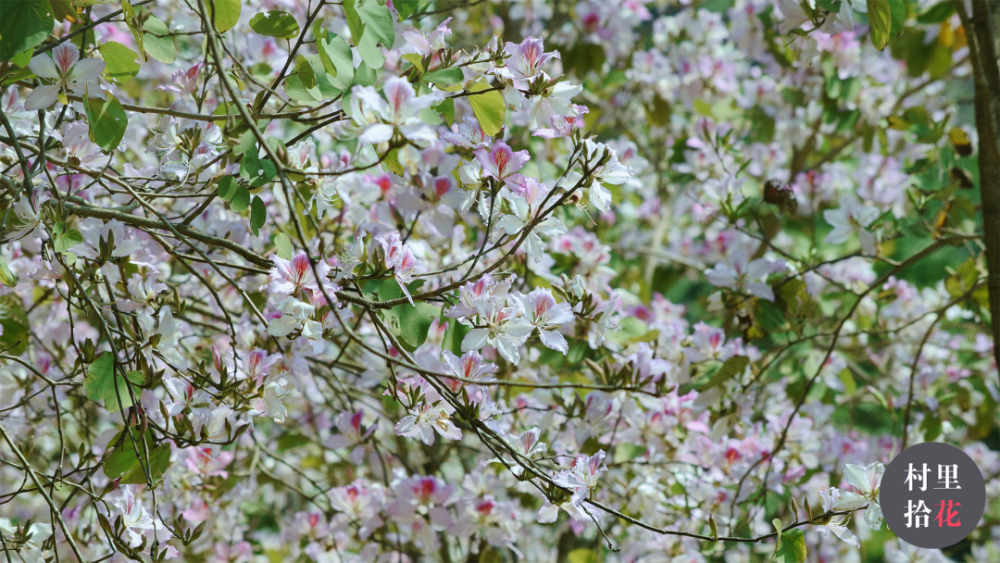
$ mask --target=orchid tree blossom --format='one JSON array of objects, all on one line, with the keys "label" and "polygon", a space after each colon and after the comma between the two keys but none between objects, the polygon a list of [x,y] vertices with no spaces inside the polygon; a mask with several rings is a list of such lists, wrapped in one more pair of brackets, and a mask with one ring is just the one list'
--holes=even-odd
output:
[{"label": "orchid tree blossom", "polygon": [[79,49],[72,42],[64,42],[52,50],[52,54],[41,54],[33,57],[27,67],[38,77],[56,82],[36,87],[32,93],[25,101],[25,110],[32,111],[48,108],[56,102],[59,94],[67,90],[79,96],[86,94],[96,96],[101,94],[96,81],[106,66],[104,61],[92,58],[80,59]]}]

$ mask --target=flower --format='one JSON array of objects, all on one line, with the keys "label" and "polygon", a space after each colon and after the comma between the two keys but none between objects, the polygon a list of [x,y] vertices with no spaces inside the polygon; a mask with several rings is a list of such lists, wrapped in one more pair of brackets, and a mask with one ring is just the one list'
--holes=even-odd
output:
[{"label": "flower", "polygon": [[277,381],[273,381],[267,384],[262,391],[262,399],[265,406],[267,415],[273,419],[275,423],[284,423],[287,415],[287,408],[282,400],[292,392],[288,387],[288,382],[287,377],[281,377]]},{"label": "flower", "polygon": [[786,266],[784,260],[774,260],[766,258],[760,258],[749,262],[750,252],[745,246],[741,245],[734,248],[727,258],[728,264],[721,263],[706,271],[706,277],[709,282],[716,286],[746,291],[762,299],[773,302],[774,298],[773,290],[765,281],[770,274],[784,271]]},{"label": "flower", "polygon": [[510,56],[505,62],[509,77],[515,79],[522,79],[533,83],[537,78],[548,79],[547,75],[541,70],[541,66],[550,61],[560,59],[559,51],[544,53],[543,40],[539,38],[527,37],[520,44],[506,43],[503,50]]},{"label": "flower", "polygon": [[527,150],[515,152],[502,140],[494,141],[492,148],[487,152],[485,148],[478,148],[475,152],[476,158],[482,166],[486,176],[499,180],[503,180],[520,170],[530,158]]},{"label": "flower", "polygon": [[121,514],[123,528],[129,534],[129,547],[138,547],[142,542],[142,537],[146,530],[154,529],[154,523],[153,519],[143,506],[134,496],[128,488],[123,488],[121,496],[113,500],[112,502]]},{"label": "flower", "polygon": [[865,467],[850,464],[846,464],[844,471],[845,479],[858,491],[844,493],[832,506],[833,510],[839,511],[846,510],[856,510],[867,505],[864,520],[871,528],[876,530],[880,529],[883,517],[881,508],[879,504],[879,490],[884,470],[884,466],[880,461]]},{"label": "flower", "polygon": [[877,235],[868,229],[880,214],[877,209],[863,205],[855,198],[851,196],[844,196],[840,201],[841,208],[824,210],[823,217],[833,228],[826,236],[824,240],[830,244],[841,244],[850,239],[853,234],[858,234],[863,253],[867,255],[877,255]]},{"label": "flower", "polygon": [[429,446],[434,444],[436,432],[444,438],[451,440],[458,440],[462,438],[462,431],[450,420],[447,407],[443,402],[433,405],[422,402],[409,410],[411,414],[402,418],[395,426],[395,433],[399,436],[414,438],[419,437],[423,443]]},{"label": "flower", "polygon": [[286,336],[294,331],[305,321],[309,320],[315,310],[313,306],[302,302],[292,296],[288,296],[274,306],[281,316],[272,317],[268,324],[267,333],[273,336]]},{"label": "flower", "polygon": [[[846,526],[848,519],[846,518],[838,523],[836,523],[831,519],[823,526],[835,534],[839,538],[850,545],[860,549],[860,542]],[[833,511],[840,497],[840,491],[836,488],[830,488],[829,491],[821,491],[820,496],[822,497],[824,514]]]},{"label": "flower", "polygon": [[160,354],[165,361],[175,369],[186,369],[188,365],[186,360],[181,354],[178,348],[180,340],[182,336],[181,325],[175,321],[169,307],[165,306],[159,310],[158,323],[154,323],[152,316],[144,313],[138,316],[138,321],[143,330],[147,335],[148,340],[153,343],[152,348]]},{"label": "flower", "polygon": [[517,348],[530,334],[534,327],[528,323],[515,321],[518,312],[516,308],[507,306],[496,298],[478,299],[475,304],[477,318],[484,326],[480,328],[475,328],[468,332],[462,342],[462,351],[478,350],[487,345],[495,347],[505,359],[516,365],[520,360],[520,355]]},{"label": "flower", "polygon": [[323,441],[324,446],[333,449],[345,448],[353,445],[355,446],[350,455],[351,461],[356,465],[362,465],[364,458],[365,448],[362,444],[376,429],[375,425],[367,427],[363,426],[364,410],[359,410],[355,412],[345,412],[338,415],[335,422],[340,434],[334,434]]},{"label": "flower", "polygon": [[385,267],[392,270],[397,283],[412,306],[413,300],[406,285],[411,281],[413,274],[417,273],[419,265],[411,250],[401,240],[398,232],[392,232],[387,236],[379,235],[374,238],[381,245],[384,255],[384,261]]},{"label": "flower", "polygon": [[[270,271],[270,282],[266,287],[270,293],[293,295],[304,289],[308,289],[313,292],[319,292],[319,287],[313,273],[309,258],[305,251],[300,251],[289,261],[275,255],[271,256],[275,266]],[[324,260],[320,260],[316,267],[317,272],[321,279],[325,280],[331,268]],[[328,295],[332,297],[337,288],[327,283],[325,288]],[[264,289],[263,285],[260,290]]]},{"label": "flower", "polygon": [[445,38],[451,35],[452,32],[448,25],[452,18],[448,17],[431,32],[426,34],[414,29],[404,31],[402,35],[419,53],[425,54],[434,54],[441,50],[446,48]]},{"label": "flower", "polygon": [[[442,352],[448,370],[455,376],[484,383],[495,381],[495,378],[487,376],[496,371],[497,367],[495,364],[486,362],[478,352],[471,350],[464,353],[460,358],[447,349]],[[452,386],[452,390],[456,392],[468,382],[454,380],[450,380],[457,384]]]},{"label": "flower", "polygon": [[602,449],[592,456],[580,455],[575,459],[570,470],[557,475],[553,480],[558,485],[574,489],[572,500],[573,504],[579,507],[585,499],[589,497],[591,491],[597,486],[599,477],[607,468],[605,462],[606,452]]},{"label": "flower", "polygon": [[[21,539],[20,557],[23,562],[44,560],[41,549],[43,543],[51,536],[53,531],[50,524],[37,522],[32,524],[27,530],[22,530],[23,535]],[[0,518],[0,531],[7,542],[14,540],[17,534],[19,528],[15,528],[7,518]]]},{"label": "flower", "polygon": [[605,183],[616,185],[623,184],[631,178],[631,170],[619,162],[615,150],[602,143],[596,143],[588,138],[584,143],[584,154],[590,173],[591,184],[589,189],[590,203],[601,212],[607,212],[612,198],[610,192],[601,185]]},{"label": "flower", "polygon": [[52,50],[52,57],[44,53],[33,57],[27,67],[40,78],[54,80],[55,84],[37,86],[25,101],[24,107],[28,112],[48,108],[57,101],[58,95],[64,87],[79,95],[83,95],[87,92],[100,93],[96,80],[105,67],[105,61],[91,58],[80,60],[78,48],[72,42],[64,42]]},{"label": "flower", "polygon": [[359,131],[358,139],[360,144],[378,144],[389,141],[397,134],[410,141],[419,144],[425,144],[437,138],[437,133],[418,116],[421,111],[443,100],[443,93],[436,91],[430,94],[417,96],[411,84],[405,78],[393,77],[385,82],[383,89],[385,100],[371,87],[353,86],[351,100],[352,116]]},{"label": "flower", "polygon": [[[508,447],[510,452],[517,455],[517,457],[531,458],[534,454],[544,453],[547,449],[546,443],[539,441],[540,429],[536,427],[531,430],[520,434],[506,433],[501,430],[498,433]],[[507,464],[515,475],[519,476],[523,473],[524,469],[521,465],[523,462],[510,453],[504,452],[503,459],[507,461]],[[494,458],[487,461],[486,464],[495,463],[503,463],[500,458]]]},{"label": "flower", "polygon": [[[501,189],[499,195],[509,202],[513,213],[504,215],[497,223],[495,233],[505,233],[509,235],[515,235],[530,224],[541,211],[540,207],[549,191],[548,187],[534,178],[522,176],[518,174],[508,179],[506,187]],[[542,236],[551,237],[558,236],[566,232],[566,227],[557,217],[549,216],[532,227],[525,240],[525,251],[537,263],[541,261],[544,255]]]},{"label": "flower", "polygon": [[522,317],[522,321],[537,329],[541,342],[547,347],[561,352],[565,355],[568,351],[568,344],[564,336],[558,331],[558,327],[572,321],[575,317],[569,303],[564,302],[560,303],[556,302],[549,289],[538,288],[526,295],[515,293],[510,297],[518,304]]}]

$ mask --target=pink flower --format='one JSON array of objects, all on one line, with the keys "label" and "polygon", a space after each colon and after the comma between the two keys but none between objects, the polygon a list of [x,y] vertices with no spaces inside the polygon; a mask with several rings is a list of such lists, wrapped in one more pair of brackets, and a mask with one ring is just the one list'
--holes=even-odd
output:
[{"label": "pink flower", "polygon": [[228,477],[228,473],[225,469],[232,461],[234,456],[232,452],[225,451],[213,452],[213,447],[196,447],[188,449],[188,455],[185,460],[185,464],[189,470],[196,474],[200,475],[204,478],[215,476],[219,476],[224,479]]},{"label": "pink flower", "polygon": [[552,60],[560,58],[560,54],[556,51],[545,53],[542,38],[527,37],[519,44],[507,43],[504,48],[505,53],[509,54],[510,58],[506,61],[507,69],[513,79],[522,79],[532,82],[540,76],[547,77],[541,69],[542,65]]},{"label": "pink flower", "polygon": [[476,149],[475,154],[477,159],[483,167],[485,174],[498,180],[503,180],[520,170],[530,158],[527,150],[515,152],[503,141],[496,141],[488,153],[484,148]]},{"label": "pink flower", "polygon": [[452,31],[447,24],[452,20],[451,16],[445,20],[434,30],[427,35],[417,30],[408,30],[403,32],[403,36],[419,53],[426,54],[431,54],[436,53],[446,47],[445,38],[451,35]]},{"label": "pink flower", "polygon": [[[275,265],[270,272],[270,283],[266,287],[270,293],[294,295],[304,289],[308,289],[313,292],[319,293],[319,287],[313,274],[309,259],[304,251],[300,251],[290,261],[273,254],[272,259]],[[316,269],[321,279],[325,279],[331,268],[325,261],[321,260],[316,264]],[[327,293],[332,297],[339,288],[331,284],[326,284]]]},{"label": "pink flower", "polygon": [[411,250],[403,244],[398,233],[393,231],[387,237],[379,235],[374,238],[380,244],[383,250],[385,267],[393,271],[395,279],[412,306],[413,300],[406,285],[411,281],[413,274],[417,273],[419,265]]}]

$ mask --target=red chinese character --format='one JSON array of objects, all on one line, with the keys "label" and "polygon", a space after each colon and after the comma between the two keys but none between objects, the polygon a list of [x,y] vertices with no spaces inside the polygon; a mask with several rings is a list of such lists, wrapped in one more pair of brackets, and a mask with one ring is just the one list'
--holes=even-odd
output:
[{"label": "red chinese character", "polygon": [[961,522],[956,519],[958,517],[958,511],[953,509],[962,505],[951,500],[946,501],[942,500],[940,506],[936,519],[939,527],[961,527]]}]

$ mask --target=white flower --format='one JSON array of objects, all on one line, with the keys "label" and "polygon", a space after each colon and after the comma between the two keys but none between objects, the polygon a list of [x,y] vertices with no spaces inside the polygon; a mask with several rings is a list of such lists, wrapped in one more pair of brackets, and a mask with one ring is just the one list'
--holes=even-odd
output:
[{"label": "white flower", "polygon": [[275,422],[280,424],[285,421],[287,414],[287,408],[282,400],[292,392],[288,387],[288,381],[286,377],[282,377],[277,381],[272,381],[265,386],[262,392],[262,397],[266,410],[267,415],[272,418]]},{"label": "white flower", "polygon": [[142,536],[145,530],[153,529],[154,525],[153,519],[140,502],[135,499],[130,489],[124,488],[120,497],[112,501],[116,508],[121,512],[122,524],[129,536],[129,547],[138,547],[142,542]]},{"label": "white flower", "polygon": [[[540,429],[536,427],[531,430],[518,435],[512,433],[508,434],[501,430],[497,432],[509,448],[509,450],[518,456],[530,459],[533,455],[543,453],[548,449],[544,442],[539,442]],[[507,464],[515,475],[521,475],[525,469],[520,465],[521,460],[517,460],[510,453],[504,452],[503,458],[507,460]],[[501,458],[494,458],[487,461],[486,464],[495,463],[502,463]]]},{"label": "white flower", "polygon": [[281,314],[281,316],[270,320],[267,329],[268,334],[275,336],[286,336],[298,328],[305,321],[309,320],[315,310],[313,306],[305,303],[291,296],[286,296],[283,300],[277,303],[275,307]]},{"label": "white flower", "polygon": [[601,143],[596,143],[589,139],[584,141],[585,155],[592,181],[589,189],[590,203],[601,212],[607,212],[612,199],[611,194],[602,184],[610,184],[619,185],[624,183],[632,177],[631,170],[618,161],[616,151]]},{"label": "white flower", "polygon": [[38,77],[56,81],[55,84],[38,86],[25,101],[25,110],[32,111],[47,108],[57,101],[60,90],[64,87],[68,88],[78,95],[83,95],[86,91],[98,93],[97,78],[106,66],[104,61],[92,58],[80,60],[78,48],[70,42],[65,42],[53,49],[51,57],[45,53],[35,56],[27,67]]},{"label": "white flower", "polygon": [[839,511],[848,510],[856,510],[868,504],[864,519],[866,523],[873,529],[879,529],[883,520],[881,508],[878,503],[880,486],[884,470],[884,464],[877,462],[866,467],[849,464],[845,466],[844,475],[849,484],[856,488],[858,493],[850,492],[844,493],[832,506],[833,510]]},{"label": "white flower", "polygon": [[863,253],[867,255],[877,255],[877,235],[868,229],[879,215],[877,208],[865,206],[852,196],[846,196],[841,199],[841,208],[824,210],[823,217],[833,228],[825,237],[825,242],[832,244],[842,244],[851,238],[856,232],[859,237]]},{"label": "white flower", "polygon": [[495,347],[500,354],[511,363],[517,365],[521,359],[517,348],[530,334],[534,327],[529,323],[516,320],[518,312],[515,308],[505,306],[499,299],[493,298],[478,300],[474,303],[479,323],[485,327],[472,329],[463,339],[462,346],[462,351],[478,350],[487,345]]},{"label": "white flower", "polygon": [[[24,533],[23,539],[19,552],[20,557],[23,562],[43,561],[41,549],[42,543],[52,535],[52,529],[51,525],[43,523],[33,523]],[[15,536],[17,530],[7,518],[0,518],[0,531],[7,542],[11,542]]]},{"label": "white flower", "polygon": [[718,264],[713,268],[706,271],[706,277],[709,282],[718,287],[724,287],[748,292],[760,298],[770,301],[774,301],[774,294],[771,288],[764,280],[772,273],[780,272],[785,270],[785,260],[774,260],[763,258],[749,261],[750,254],[748,249],[744,246],[737,246],[728,257],[729,264]]},{"label": "white flower", "polygon": [[[848,519],[846,518],[839,522],[834,522],[832,519],[823,526],[834,533],[837,537],[850,545],[860,549],[860,542],[846,526]],[[820,494],[823,500],[823,507],[824,513],[831,512],[841,496],[838,488],[832,488],[828,491],[821,491]],[[821,530],[825,535],[825,530]]]},{"label": "white flower", "polygon": [[[507,181],[507,186],[499,191],[499,196],[508,201],[513,214],[505,215],[497,222],[494,238],[498,238],[500,234],[514,235],[520,232],[532,222],[540,211],[540,206],[550,191],[545,184],[534,178],[516,175]],[[525,248],[527,253],[537,264],[545,254],[541,236],[554,237],[566,233],[566,227],[558,218],[550,216],[533,227],[525,240]]]},{"label": "white flower", "polygon": [[411,414],[401,419],[395,426],[395,433],[399,436],[414,438],[419,437],[423,443],[429,446],[435,442],[435,431],[444,438],[451,440],[458,440],[462,438],[462,431],[450,420],[446,405],[440,401],[436,406],[425,403],[419,403],[413,408],[409,410]]},{"label": "white flower", "polygon": [[546,347],[561,352],[565,355],[568,351],[568,344],[563,335],[558,331],[558,327],[572,321],[575,317],[569,304],[565,302],[557,303],[549,290],[544,288],[538,288],[526,295],[518,294],[512,294],[511,298],[518,303],[522,317],[520,322],[525,322],[533,328],[537,328],[540,340]]},{"label": "white flower", "polygon": [[427,95],[417,96],[411,84],[404,78],[392,77],[385,82],[383,90],[385,100],[371,87],[355,86],[352,91],[351,106],[351,114],[358,131],[359,144],[378,144],[389,141],[397,133],[408,140],[423,145],[437,138],[436,132],[419,117],[421,111],[443,100],[443,94],[437,91]]},{"label": "white flower", "polygon": [[154,323],[154,319],[148,314],[141,314],[138,318],[138,322],[150,340],[156,340],[153,349],[160,353],[164,360],[176,369],[186,369],[188,364],[178,349],[179,341],[182,336],[180,324],[175,321],[169,308],[165,306],[160,309],[158,323]]}]

